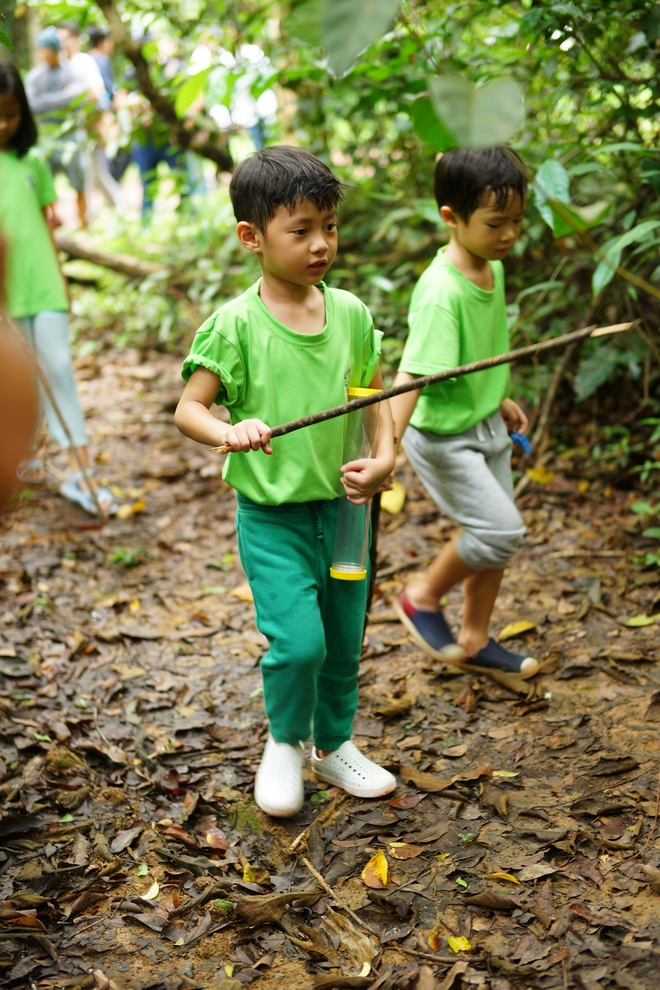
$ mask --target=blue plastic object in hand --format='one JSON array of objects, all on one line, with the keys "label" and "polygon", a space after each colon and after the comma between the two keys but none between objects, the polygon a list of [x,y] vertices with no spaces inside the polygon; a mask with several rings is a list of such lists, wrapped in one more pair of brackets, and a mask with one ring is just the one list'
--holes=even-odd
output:
[{"label": "blue plastic object in hand", "polygon": [[521,434],[515,431],[510,434],[513,443],[520,446],[525,454],[528,454],[532,452],[532,445],[528,438],[525,434]]}]

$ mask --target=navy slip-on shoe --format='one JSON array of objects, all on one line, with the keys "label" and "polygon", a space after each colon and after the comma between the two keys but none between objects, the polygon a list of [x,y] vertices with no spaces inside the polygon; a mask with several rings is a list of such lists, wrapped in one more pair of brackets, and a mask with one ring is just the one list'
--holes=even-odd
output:
[{"label": "navy slip-on shoe", "polygon": [[525,679],[533,677],[539,671],[539,662],[534,658],[508,651],[491,638],[487,645],[475,654],[467,659],[467,666],[473,666],[488,669],[496,669],[506,673],[516,674]]},{"label": "navy slip-on shoe", "polygon": [[398,599],[394,600],[394,607],[402,623],[407,629],[415,641],[423,650],[436,659],[457,663],[463,662],[465,658],[465,652],[455,641],[442,612],[417,609],[410,601],[406,593],[402,592]]}]

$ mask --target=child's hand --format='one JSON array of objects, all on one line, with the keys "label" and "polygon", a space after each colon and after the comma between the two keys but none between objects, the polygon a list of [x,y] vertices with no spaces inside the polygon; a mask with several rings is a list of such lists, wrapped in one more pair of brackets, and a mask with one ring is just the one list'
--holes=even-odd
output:
[{"label": "child's hand", "polygon": [[256,450],[262,449],[264,453],[269,455],[273,453],[270,443],[272,429],[259,419],[249,419],[239,423],[226,432],[223,443],[231,447],[234,452]]},{"label": "child's hand", "polygon": [[517,432],[521,434],[526,434],[528,427],[528,420],[525,414],[521,408],[516,402],[509,398],[505,398],[500,405],[500,413],[505,424],[509,432]]},{"label": "child's hand", "polygon": [[343,475],[341,482],[344,487],[349,500],[355,504],[365,504],[376,492],[387,490],[391,487],[391,479],[392,465],[389,459],[368,458],[353,461],[341,467]]}]

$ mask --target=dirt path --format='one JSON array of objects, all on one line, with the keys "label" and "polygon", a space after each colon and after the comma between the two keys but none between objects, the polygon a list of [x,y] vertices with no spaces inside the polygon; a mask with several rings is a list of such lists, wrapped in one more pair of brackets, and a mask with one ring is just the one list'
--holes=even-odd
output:
[{"label": "dirt path", "polygon": [[[545,489],[533,489],[522,499],[530,534],[506,579],[494,628],[523,620],[534,624],[523,645],[544,659],[544,670],[523,695],[433,664],[409,642],[389,604],[409,566],[426,560],[452,531],[403,466],[409,499],[401,515],[384,517],[378,592],[363,661],[357,743],[400,776],[394,799],[359,802],[308,781],[304,812],[294,821],[276,824],[256,810],[250,791],[265,732],[258,662],[264,649],[237,557],[233,497],[206,451],[178,436],[170,415],[180,392],[177,361],[164,357],[143,365],[130,352],[99,369],[91,363],[79,370],[98,455],[97,472],[122,491],[126,510],[103,529],[57,495],[55,482],[25,495],[5,532],[0,560],[0,766],[4,807],[0,827],[0,981],[14,987],[218,988],[236,990],[245,985],[292,990],[322,987],[507,990],[511,988],[656,989],[660,944],[660,775],[660,632],[656,625],[626,629],[620,620],[656,610],[656,578],[631,563],[638,543],[627,495],[595,485],[581,495],[575,480],[559,473]],[[317,870],[355,917],[337,907],[309,870]],[[446,611],[456,621],[460,597],[453,596]],[[292,891],[320,893],[295,904]],[[309,832],[291,853],[288,847],[305,828]]]}]

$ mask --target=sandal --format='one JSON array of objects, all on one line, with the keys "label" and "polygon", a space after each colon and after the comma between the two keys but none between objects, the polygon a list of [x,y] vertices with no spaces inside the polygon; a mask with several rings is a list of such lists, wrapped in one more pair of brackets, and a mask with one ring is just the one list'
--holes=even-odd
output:
[{"label": "sandal", "polygon": [[39,456],[35,456],[19,464],[17,471],[17,478],[21,481],[27,484],[43,484],[46,480],[46,474],[44,465],[42,460]]},{"label": "sandal", "polygon": [[[98,515],[98,509],[95,501],[84,482],[82,472],[71,473],[60,486],[60,494],[70,501],[80,505],[89,515]],[[102,511],[109,516],[117,512],[118,504],[107,487],[96,488],[96,498]],[[93,471],[89,470],[88,476],[93,476]]]}]

